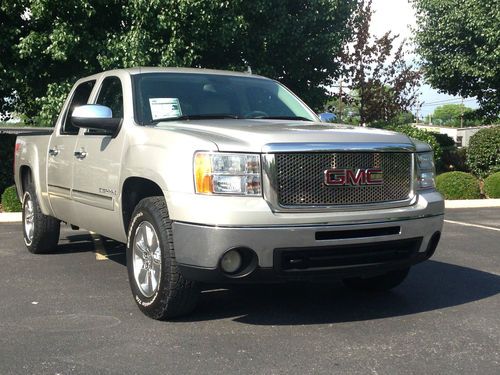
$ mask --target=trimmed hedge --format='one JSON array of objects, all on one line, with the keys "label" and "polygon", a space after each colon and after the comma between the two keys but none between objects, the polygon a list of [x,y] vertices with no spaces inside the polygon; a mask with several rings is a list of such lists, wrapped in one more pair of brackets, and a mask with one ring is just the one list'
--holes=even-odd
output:
[{"label": "trimmed hedge", "polygon": [[500,171],[500,126],[494,126],[496,127],[482,129],[472,136],[470,140],[467,155],[467,163],[469,166],[472,173],[481,178],[485,178],[487,176],[496,172]]},{"label": "trimmed hedge", "polygon": [[12,135],[1,134],[0,137],[0,196],[7,187],[13,185],[14,182],[13,177],[13,156],[15,144],[16,136]]},{"label": "trimmed hedge", "polygon": [[442,148],[436,139],[435,135],[431,132],[428,132],[424,130],[419,129],[410,125],[400,125],[398,126],[390,126],[385,129],[390,130],[397,132],[402,133],[412,138],[428,143],[431,147],[434,152],[434,157],[437,162],[442,154]]},{"label": "trimmed hedge", "polygon": [[463,172],[448,172],[437,176],[436,180],[437,190],[447,199],[477,199],[481,198],[480,188],[478,179],[471,174]]},{"label": "trimmed hedge", "polygon": [[455,141],[451,137],[446,134],[443,134],[432,132],[431,133],[434,137],[439,145],[440,145],[442,149],[454,149],[455,147]]},{"label": "trimmed hedge", "polygon": [[444,150],[441,159],[441,166],[440,171],[445,172],[455,171],[470,172],[470,170],[466,162],[467,154],[467,148],[454,148],[456,149]]},{"label": "trimmed hedge", "polygon": [[17,196],[16,190],[15,186],[11,186],[6,189],[5,190],[1,196],[1,201],[3,209],[6,212],[19,212],[22,210],[22,206]]},{"label": "trimmed hedge", "polygon": [[484,184],[484,189],[485,193],[488,198],[500,198],[500,172],[498,172],[491,175],[487,178],[485,179]]}]

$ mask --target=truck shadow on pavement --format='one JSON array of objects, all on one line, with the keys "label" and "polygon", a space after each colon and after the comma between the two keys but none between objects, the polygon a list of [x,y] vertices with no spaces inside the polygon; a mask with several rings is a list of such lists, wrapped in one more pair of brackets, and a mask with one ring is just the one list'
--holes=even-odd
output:
[{"label": "truck shadow on pavement", "polygon": [[[323,283],[252,285],[204,285],[198,307],[190,316],[175,320],[179,322],[194,322],[233,318],[237,322],[258,325],[287,325],[322,324],[370,320],[401,316],[432,311],[465,304],[494,296],[500,293],[500,276],[475,269],[432,260],[429,260],[414,267],[403,284],[391,291],[376,293],[365,293],[353,291],[342,286],[341,282]],[[77,233],[66,237],[67,241],[61,243],[55,253],[59,254],[81,252],[95,250],[91,244],[93,240],[90,235]],[[100,239],[106,253],[111,254],[108,259],[126,267],[125,245],[105,238]]]},{"label": "truck shadow on pavement", "polygon": [[97,246],[95,238],[87,232],[83,231],[76,234],[72,234],[64,236],[55,250],[48,253],[55,254],[65,254],[87,252],[97,252],[109,259],[118,263],[126,267],[125,245],[121,243],[102,236],[97,236],[99,239],[99,243]]},{"label": "truck shadow on pavement", "polygon": [[494,296],[500,292],[500,277],[493,274],[451,264],[431,260],[414,267],[403,284],[391,291],[373,294],[357,292],[343,287],[341,283],[323,284],[294,284],[258,286],[234,286],[229,289],[209,289],[203,291],[198,308],[194,313],[181,321],[201,321],[234,317],[234,321],[247,324],[264,325],[292,325],[333,323],[369,320],[408,315],[436,310],[468,303]]},{"label": "truck shadow on pavement", "polygon": [[65,236],[64,238],[61,238],[59,243],[56,248],[50,250],[45,254],[54,254],[61,255],[66,254],[79,253],[90,252],[94,250],[92,242],[93,242],[92,237],[87,233],[78,234]]}]

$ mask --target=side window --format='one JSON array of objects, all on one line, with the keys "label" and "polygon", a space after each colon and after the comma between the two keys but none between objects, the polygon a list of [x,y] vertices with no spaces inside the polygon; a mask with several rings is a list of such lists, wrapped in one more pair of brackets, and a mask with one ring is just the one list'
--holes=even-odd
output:
[{"label": "side window", "polygon": [[102,105],[109,107],[112,111],[113,118],[123,118],[123,94],[121,82],[118,77],[108,77],[104,79],[101,87],[96,103]]},{"label": "side window", "polygon": [[71,120],[71,116],[75,108],[88,103],[89,98],[96,81],[94,80],[84,82],[77,86],[74,92],[65,117],[63,125],[61,129],[61,134],[72,135],[78,134],[79,128],[72,125]]}]

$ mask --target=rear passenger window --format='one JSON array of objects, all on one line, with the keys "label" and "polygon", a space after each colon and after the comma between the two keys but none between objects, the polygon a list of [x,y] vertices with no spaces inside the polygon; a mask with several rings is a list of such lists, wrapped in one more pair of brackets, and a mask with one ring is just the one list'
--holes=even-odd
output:
[{"label": "rear passenger window", "polygon": [[103,81],[99,95],[97,99],[96,104],[103,105],[109,107],[112,111],[113,118],[123,118],[123,95],[121,82],[118,77],[107,77]]},{"label": "rear passenger window", "polygon": [[94,80],[84,82],[77,86],[74,92],[66,114],[63,125],[61,129],[61,134],[72,135],[77,135],[79,130],[80,129],[72,125],[71,118],[74,108],[87,104],[91,93],[96,81]]}]

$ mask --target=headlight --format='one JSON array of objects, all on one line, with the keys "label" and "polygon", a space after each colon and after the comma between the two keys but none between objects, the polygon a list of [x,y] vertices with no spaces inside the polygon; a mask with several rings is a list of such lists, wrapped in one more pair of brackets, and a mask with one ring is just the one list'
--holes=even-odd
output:
[{"label": "headlight", "polygon": [[195,185],[196,193],[205,194],[229,194],[258,196],[262,195],[261,182],[261,178],[260,155],[252,154],[220,153],[202,152],[197,152],[194,157],[194,165]]},{"label": "headlight", "polygon": [[422,153],[416,153],[417,166],[418,189],[426,189],[435,188],[435,167],[434,160],[432,152],[426,152]]}]

